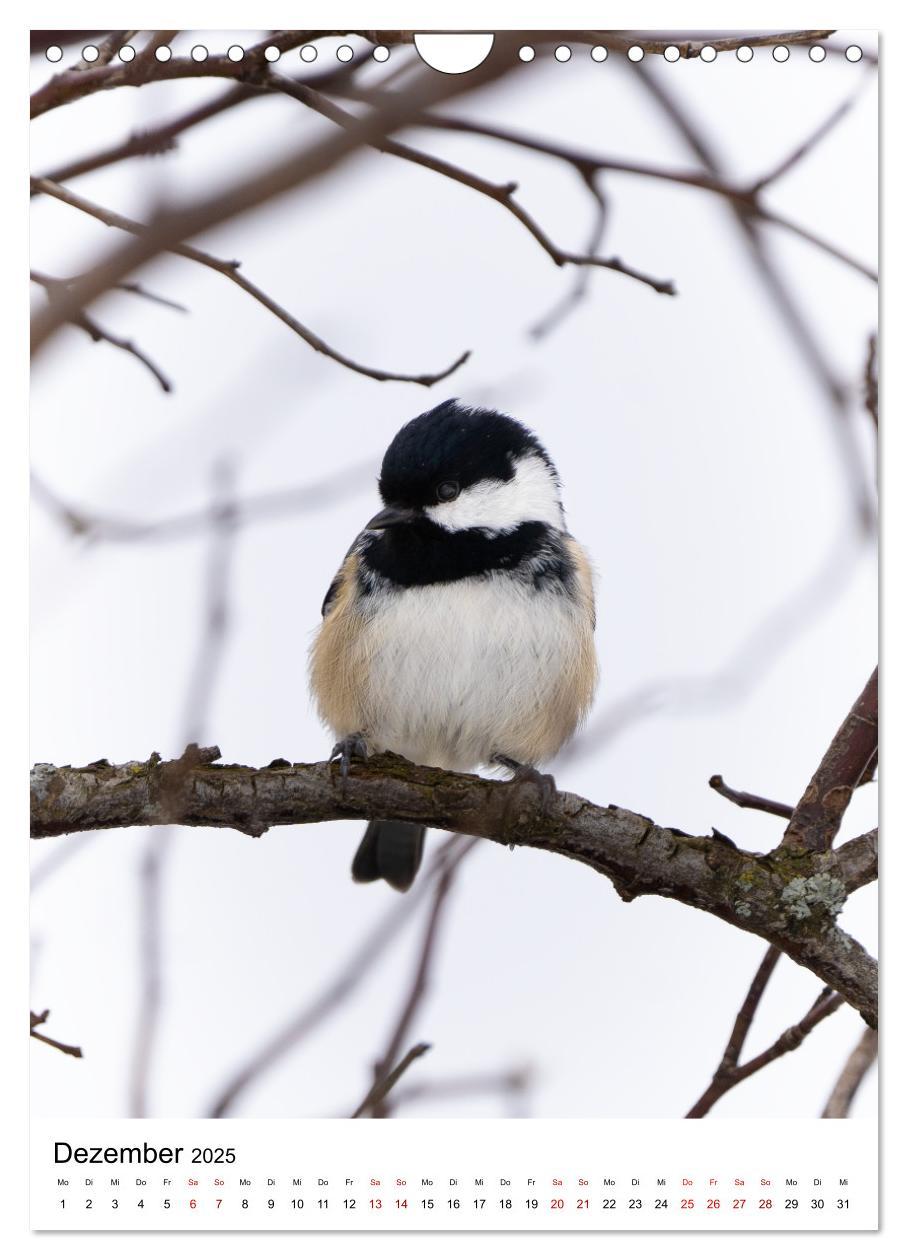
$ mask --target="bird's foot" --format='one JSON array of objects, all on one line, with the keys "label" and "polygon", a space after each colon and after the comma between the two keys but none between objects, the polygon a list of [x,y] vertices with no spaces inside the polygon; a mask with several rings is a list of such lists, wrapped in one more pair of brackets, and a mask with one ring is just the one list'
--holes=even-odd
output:
[{"label": "bird's foot", "polygon": [[[515,788],[515,799],[508,808],[508,813],[515,823],[520,821],[520,808],[521,788],[528,786],[536,789],[539,801],[538,810],[539,816],[545,816],[549,810],[556,791],[556,785],[553,775],[540,772],[534,767],[520,762],[503,754],[494,754],[491,759],[492,764],[499,765],[511,771],[512,775],[510,782]],[[514,845],[509,846],[512,850]]]},{"label": "bird's foot", "polygon": [[355,759],[363,761],[367,760],[369,754],[366,739],[362,732],[355,732],[344,737],[335,744],[329,758],[329,762],[339,761],[342,780],[346,783],[352,761]]}]

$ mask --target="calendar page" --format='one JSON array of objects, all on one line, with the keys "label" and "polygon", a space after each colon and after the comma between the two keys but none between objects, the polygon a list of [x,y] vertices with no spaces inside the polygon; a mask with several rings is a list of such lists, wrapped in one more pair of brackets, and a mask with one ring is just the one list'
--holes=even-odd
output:
[{"label": "calendar page", "polygon": [[870,1231],[878,1229],[877,1023],[878,41],[868,30],[226,30],[31,30],[31,858],[30,1174],[32,1231]]}]

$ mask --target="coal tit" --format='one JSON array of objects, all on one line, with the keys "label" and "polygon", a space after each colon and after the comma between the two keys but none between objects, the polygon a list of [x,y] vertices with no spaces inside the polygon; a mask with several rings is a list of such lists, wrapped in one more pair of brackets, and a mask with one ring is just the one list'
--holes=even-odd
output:
[{"label": "coal tit", "polygon": [[[356,538],[327,593],[310,655],[311,688],[321,717],[339,741],[334,750],[347,768],[351,756],[391,750],[417,763],[462,771],[485,765],[536,767],[554,756],[589,711],[597,680],[592,571],[585,551],[566,530],[557,471],[537,437],[519,422],[494,410],[466,407],[451,399],[410,421],[396,435],[384,456],[378,485],[383,507]],[[411,886],[421,859],[426,828],[408,822],[372,821],[352,862],[355,881],[382,879],[401,891]]]}]

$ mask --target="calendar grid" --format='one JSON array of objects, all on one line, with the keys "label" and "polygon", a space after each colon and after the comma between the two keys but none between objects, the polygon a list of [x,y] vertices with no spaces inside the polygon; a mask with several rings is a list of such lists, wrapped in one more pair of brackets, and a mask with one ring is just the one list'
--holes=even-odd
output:
[{"label": "calendar grid", "polygon": [[877,1227],[875,1125],[861,1121],[756,1121],[699,1125],[681,1121],[406,1121],[375,1125],[349,1121],[59,1121],[36,1122],[32,1139],[32,1226],[39,1230],[177,1229],[182,1230],[515,1230],[871,1230]]}]

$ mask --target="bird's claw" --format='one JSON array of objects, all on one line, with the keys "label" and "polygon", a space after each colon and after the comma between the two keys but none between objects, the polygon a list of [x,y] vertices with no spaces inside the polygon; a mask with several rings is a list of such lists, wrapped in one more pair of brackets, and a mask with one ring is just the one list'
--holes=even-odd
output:
[{"label": "bird's claw", "polygon": [[339,760],[342,780],[347,780],[353,759],[364,761],[368,758],[368,748],[365,737],[362,732],[356,732],[344,737],[335,744],[330,755],[329,762]]},{"label": "bird's claw", "polygon": [[536,787],[538,791],[540,800],[540,813],[544,815],[549,811],[556,790],[556,784],[553,775],[543,773],[532,766],[521,763],[503,754],[494,754],[491,760],[493,764],[499,765],[511,771],[512,775],[510,783],[514,785],[530,784]]}]

